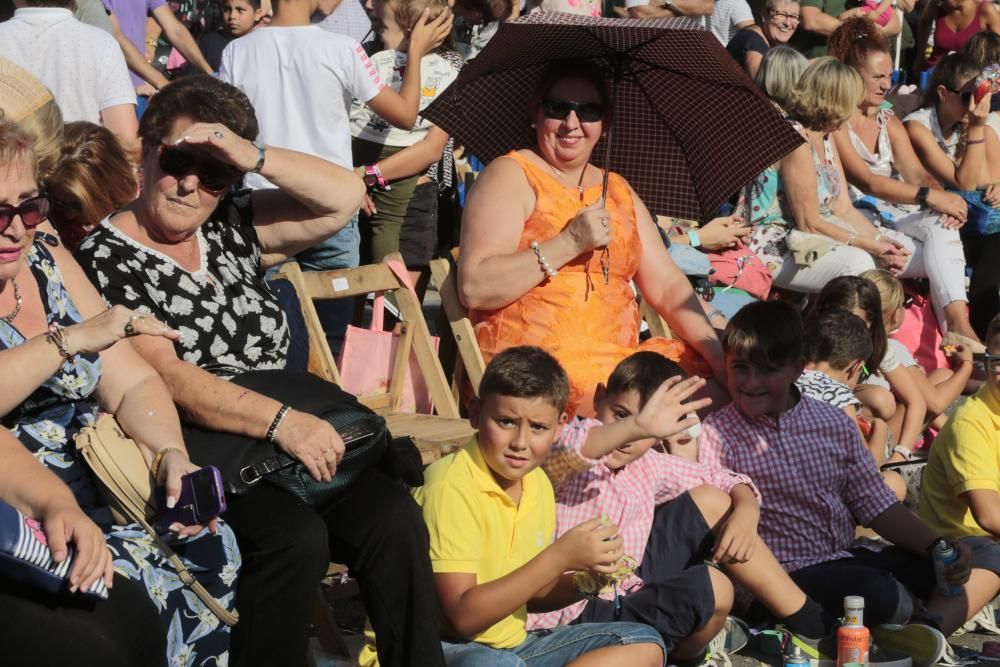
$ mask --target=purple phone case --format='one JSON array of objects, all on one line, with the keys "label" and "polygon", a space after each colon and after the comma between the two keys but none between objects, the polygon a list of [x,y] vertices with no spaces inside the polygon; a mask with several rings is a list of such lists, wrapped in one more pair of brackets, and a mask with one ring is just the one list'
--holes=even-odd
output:
[{"label": "purple phone case", "polygon": [[[175,522],[185,525],[203,524],[226,511],[226,503],[221,474],[216,466],[207,466],[181,477],[181,494],[174,508],[170,509],[166,507],[166,488],[162,486],[155,488],[155,497],[159,512],[156,521],[163,530]],[[196,493],[195,485],[201,489],[202,493]]]}]

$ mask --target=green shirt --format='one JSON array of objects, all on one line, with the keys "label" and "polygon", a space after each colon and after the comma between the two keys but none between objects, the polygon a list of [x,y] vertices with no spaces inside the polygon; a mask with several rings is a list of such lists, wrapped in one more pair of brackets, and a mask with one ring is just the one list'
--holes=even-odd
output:
[{"label": "green shirt", "polygon": [[[807,30],[801,25],[792,38],[792,46],[804,54],[807,58],[811,59],[827,55],[827,37]],[[836,18],[846,10],[846,0],[801,0],[801,8],[813,7],[832,17]]]}]

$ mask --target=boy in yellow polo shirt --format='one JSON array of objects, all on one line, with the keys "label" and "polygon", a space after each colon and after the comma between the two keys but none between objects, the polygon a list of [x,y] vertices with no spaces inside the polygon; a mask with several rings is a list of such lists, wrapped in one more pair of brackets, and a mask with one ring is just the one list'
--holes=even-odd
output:
[{"label": "boy in yellow polo shirt", "polygon": [[958,408],[934,441],[923,476],[919,514],[931,528],[946,536],[958,538],[972,549],[972,570],[963,595],[946,599],[948,604],[944,626],[955,627],[979,611],[1000,592],[1000,523],[1000,314],[990,322],[987,332],[986,384]]},{"label": "boy in yellow polo shirt", "polygon": [[666,652],[659,633],[647,625],[631,623],[583,624],[527,633],[525,628],[527,612],[560,608],[583,597],[573,586],[573,572],[613,573],[623,557],[623,543],[615,527],[601,527],[599,518],[587,521],[553,542],[556,514],[553,488],[540,466],[565,421],[569,386],[567,375],[552,356],[536,347],[515,347],[498,354],[487,366],[479,388],[480,396],[470,407],[470,419],[479,434],[461,450],[432,464],[426,471],[424,486],[413,491],[429,528],[431,559],[443,620],[444,654],[448,666],[508,665],[555,666],[663,666]]}]

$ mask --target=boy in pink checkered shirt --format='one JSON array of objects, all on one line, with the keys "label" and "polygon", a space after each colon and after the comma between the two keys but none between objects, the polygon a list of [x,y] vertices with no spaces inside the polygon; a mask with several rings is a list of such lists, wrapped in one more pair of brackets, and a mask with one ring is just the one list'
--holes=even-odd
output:
[{"label": "boy in pink checkered shirt", "polygon": [[[883,481],[853,421],[838,408],[802,395],[794,384],[804,368],[803,329],[797,310],[779,302],[757,302],[744,307],[730,320],[722,338],[731,403],[706,417],[698,443],[699,462],[727,467],[752,477],[762,497],[758,533],[797,585],[833,615],[841,612],[844,595],[859,595],[865,598],[865,619],[879,647],[902,651],[912,656],[914,667],[927,667],[939,661],[947,646],[935,623],[935,611],[944,601],[934,590],[935,578],[929,552],[943,538],[902,505]],[[859,547],[855,542],[856,525],[868,526],[894,545],[877,551]],[[969,577],[970,553],[958,542],[959,559],[944,571],[949,582],[962,585]],[[948,635],[956,628],[943,628]]]},{"label": "boy in pink checkered shirt", "polygon": [[[653,352],[639,352],[620,362],[605,385],[598,386],[594,403],[598,420],[578,420],[566,426],[542,465],[557,492],[557,535],[590,518],[604,515],[617,524],[627,552],[639,562],[636,571],[612,590],[557,611],[529,616],[529,628],[543,628],[581,622],[639,621],[658,629],[671,653],[672,664],[700,663],[705,659],[705,647],[722,626],[732,602],[732,586],[719,570],[706,566],[705,560],[715,560],[726,574],[768,603],[773,614],[800,635],[819,639],[830,628],[821,608],[794,584],[757,536],[758,497],[749,477],[721,468],[691,461],[663,451],[658,437],[669,433],[657,428],[657,419],[668,412],[668,401],[685,400],[705,383],[697,378],[681,381],[686,375],[678,365]],[[664,438],[668,449],[690,447],[699,425],[693,411],[707,404],[707,400],[690,402],[690,429]]]}]

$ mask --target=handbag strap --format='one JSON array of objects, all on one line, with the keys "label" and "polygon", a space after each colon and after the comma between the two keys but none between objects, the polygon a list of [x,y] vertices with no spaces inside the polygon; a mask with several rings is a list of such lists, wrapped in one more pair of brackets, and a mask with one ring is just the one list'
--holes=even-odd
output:
[{"label": "handbag strap", "polygon": [[[239,474],[242,481],[249,486],[254,485],[266,476],[285,469],[299,463],[297,459],[280,452],[274,456],[267,458],[242,468]],[[366,424],[361,423],[352,425],[338,433],[341,437],[345,446],[374,435]]]},{"label": "handbag strap", "polygon": [[121,439],[138,452],[137,445],[126,437],[110,414],[98,420],[95,424],[82,429],[75,439],[75,446],[94,473],[118,502],[120,509],[129,520],[140,525],[147,532],[181,579],[201,600],[212,613],[228,626],[233,626],[239,621],[238,611],[230,611],[217,601],[191,573],[189,569],[171,548],[160,537],[146,519],[145,509],[148,504],[135,490],[135,486],[119,466],[107,466],[106,462],[115,462],[114,452],[107,446],[100,447],[103,451],[99,452],[95,442],[104,442],[100,431],[106,431],[109,439]]}]

